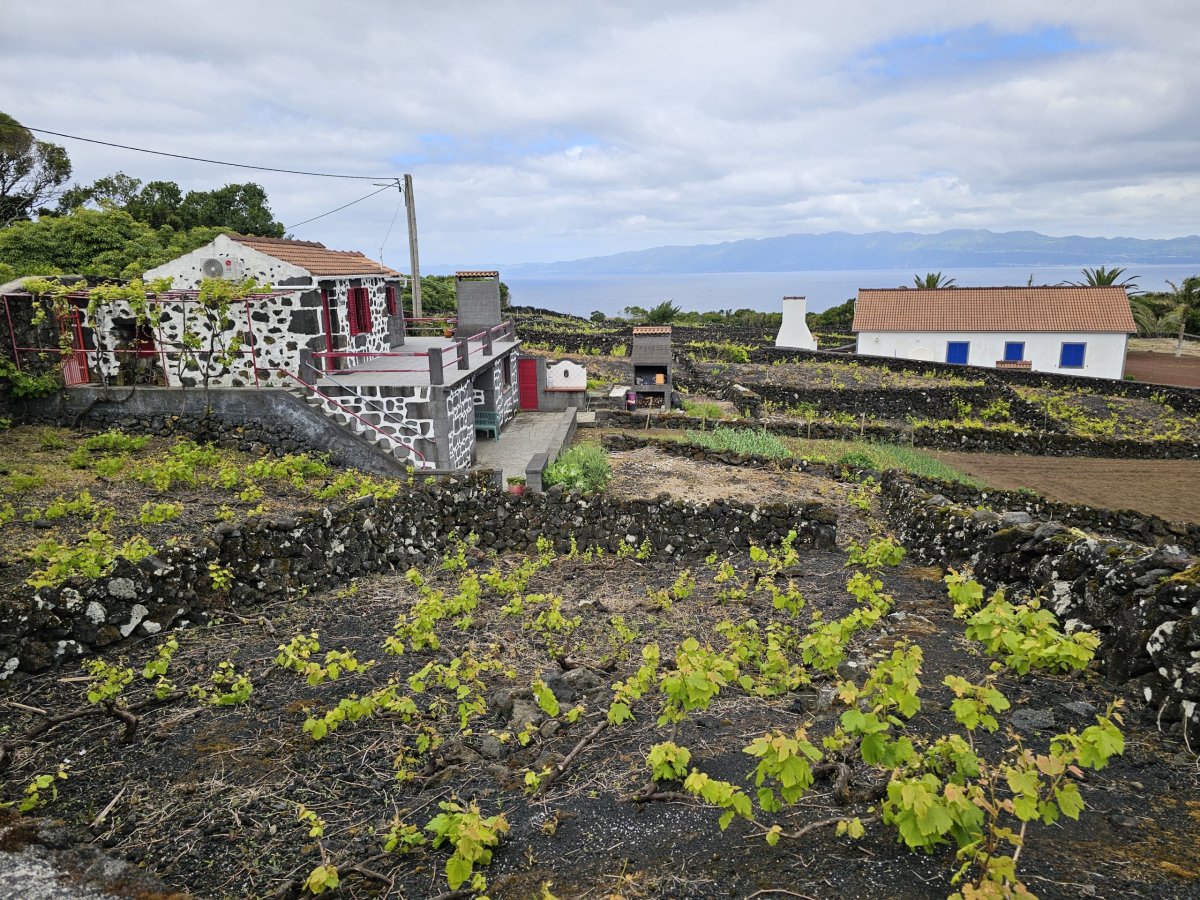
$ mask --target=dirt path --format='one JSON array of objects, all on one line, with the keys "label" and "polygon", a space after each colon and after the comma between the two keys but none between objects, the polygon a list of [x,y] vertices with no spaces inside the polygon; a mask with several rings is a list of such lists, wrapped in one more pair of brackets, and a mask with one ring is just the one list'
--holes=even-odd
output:
[{"label": "dirt path", "polygon": [[1200,462],[1187,460],[1142,460],[1084,459],[962,453],[934,453],[938,458],[996,488],[1011,490],[1027,487],[1055,500],[1113,509],[1132,509],[1173,521],[1200,522]]},{"label": "dirt path", "polygon": [[1134,376],[1135,381],[1186,387],[1200,387],[1200,356],[1187,354],[1177,359],[1172,353],[1128,351],[1126,358],[1126,374]]}]

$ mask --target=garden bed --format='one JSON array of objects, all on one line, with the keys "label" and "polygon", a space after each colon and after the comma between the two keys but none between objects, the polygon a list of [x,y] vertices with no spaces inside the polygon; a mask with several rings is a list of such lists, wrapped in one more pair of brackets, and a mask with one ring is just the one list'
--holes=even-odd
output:
[{"label": "garden bed", "polygon": [[250,516],[284,515],[319,506],[337,498],[348,499],[369,490],[394,493],[404,487],[404,480],[371,478],[349,470],[335,468],[305,454],[275,457],[198,445],[187,439],[130,436],[117,432],[91,432],[43,426],[24,426],[3,431],[0,447],[0,516],[5,538],[0,550],[0,597],[33,589],[24,582],[40,570],[39,582],[55,583],[73,574],[88,574],[100,560],[126,550],[125,556],[142,556],[198,540],[220,522],[238,523]]}]

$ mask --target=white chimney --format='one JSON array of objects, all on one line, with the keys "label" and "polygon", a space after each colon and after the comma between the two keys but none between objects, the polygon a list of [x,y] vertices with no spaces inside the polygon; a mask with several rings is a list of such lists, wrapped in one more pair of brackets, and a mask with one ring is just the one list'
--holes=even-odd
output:
[{"label": "white chimney", "polygon": [[802,296],[783,298],[782,315],[782,322],[776,341],[776,347],[794,349],[817,350],[817,345],[806,323],[806,298]]}]

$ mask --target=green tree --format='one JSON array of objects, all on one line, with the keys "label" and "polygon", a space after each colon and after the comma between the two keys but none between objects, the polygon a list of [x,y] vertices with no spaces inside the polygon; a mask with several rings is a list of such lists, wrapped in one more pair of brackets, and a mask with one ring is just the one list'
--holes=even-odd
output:
[{"label": "green tree", "polygon": [[267,203],[267,194],[261,186],[253,183],[232,184],[210,191],[189,191],[179,206],[179,213],[186,227],[218,227],[229,228],[243,234],[284,237],[284,225],[275,221]]},{"label": "green tree", "polygon": [[92,203],[102,208],[126,208],[136,196],[141,186],[140,180],[120,172],[99,179],[90,186],[73,185],[60,196],[57,212],[61,214]]},{"label": "green tree", "polygon": [[945,278],[941,271],[934,273],[929,271],[923,278],[918,275],[914,275],[914,286],[920,289],[934,289],[949,288],[955,286],[955,278]]},{"label": "green tree", "polygon": [[64,148],[53,143],[37,140],[32,133],[9,115],[0,112],[0,228],[30,218],[42,205],[54,199],[71,174],[71,163]]},{"label": "green tree", "polygon": [[177,231],[207,227],[226,228],[243,234],[283,237],[284,226],[273,219],[265,190],[255,183],[231,184],[209,191],[190,191],[185,195],[177,183],[170,181],[154,181],[144,185],[139,179],[118,172],[100,179],[88,186],[74,185],[61,196],[57,212],[64,215],[80,207],[123,210],[136,220],[155,228],[168,226]]},{"label": "green tree", "polygon": [[669,299],[657,305],[646,312],[645,321],[650,324],[659,325],[664,325],[669,324],[677,318],[682,310]]},{"label": "green tree", "polygon": [[114,209],[95,210],[80,208],[67,215],[43,216],[36,221],[22,221],[0,230],[0,259],[17,275],[92,274],[107,277],[134,277],[151,268],[204,245],[221,232],[215,228],[196,228],[180,231],[167,227],[156,229],[137,221],[125,211]]},{"label": "green tree", "polygon": [[848,335],[852,326],[854,311],[855,299],[851,298],[841,304],[819,313],[811,312],[806,315],[806,322],[813,333]]}]

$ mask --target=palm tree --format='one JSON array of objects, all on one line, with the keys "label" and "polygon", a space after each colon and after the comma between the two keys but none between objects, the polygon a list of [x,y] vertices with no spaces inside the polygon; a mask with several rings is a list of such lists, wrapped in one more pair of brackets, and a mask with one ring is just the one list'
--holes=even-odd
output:
[{"label": "palm tree", "polygon": [[932,289],[949,288],[954,286],[955,282],[955,278],[945,278],[940,271],[936,273],[929,272],[922,278],[918,275],[914,275],[914,285],[919,289]]},{"label": "palm tree", "polygon": [[1183,280],[1181,284],[1177,286],[1174,282],[1168,281],[1173,290],[1172,301],[1175,307],[1163,318],[1173,318],[1177,316],[1179,321],[1179,328],[1175,353],[1175,357],[1180,357],[1182,353],[1183,338],[1190,313],[1200,307],[1200,276],[1191,276]]},{"label": "palm tree", "polygon": [[1121,267],[1115,267],[1111,269],[1101,266],[1096,268],[1085,267],[1082,271],[1085,280],[1081,282],[1070,282],[1076,286],[1115,286],[1123,288],[1128,292],[1137,288],[1137,276],[1129,276],[1122,280],[1118,281],[1126,270]]}]

